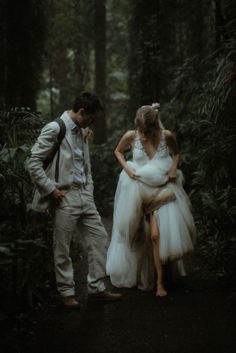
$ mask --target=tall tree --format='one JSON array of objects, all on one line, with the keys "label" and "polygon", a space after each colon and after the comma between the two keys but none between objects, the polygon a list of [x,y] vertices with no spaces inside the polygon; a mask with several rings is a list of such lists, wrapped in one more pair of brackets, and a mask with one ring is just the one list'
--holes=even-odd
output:
[{"label": "tall tree", "polygon": [[[93,71],[94,62],[92,64],[93,35],[91,28],[93,24],[93,13],[94,9],[91,3],[85,0],[61,0],[60,2],[55,0],[49,0],[49,14],[48,35],[46,45],[46,52],[44,66],[45,79],[42,88],[42,93],[49,91],[50,95],[51,117],[54,118],[56,114],[60,114],[63,109],[70,106],[74,98],[81,90],[94,88]],[[48,106],[43,108],[47,114]]]},{"label": "tall tree", "polygon": [[6,4],[5,0],[1,0],[0,3],[0,45],[1,49],[0,62],[0,103],[1,105],[5,103],[5,90],[6,70],[6,8]]},{"label": "tall tree", "polygon": [[130,74],[130,84],[131,106],[134,111],[141,104],[149,104],[153,101],[159,100],[160,96],[159,85],[159,67],[160,63],[159,56],[159,0],[154,1],[152,0],[139,0],[141,1],[130,0],[131,11],[130,28],[130,40],[131,44],[130,49],[129,70]]},{"label": "tall tree", "polygon": [[46,52],[44,69],[46,73],[45,78],[46,76],[46,88],[49,88],[50,93],[51,117],[55,118],[54,114],[60,114],[66,107],[70,106],[72,98],[73,84],[75,80],[73,69],[73,56],[72,43],[74,43],[74,33],[75,29],[74,20],[76,15],[74,11],[72,0],[61,0],[60,2],[53,0],[49,0],[49,8],[48,13],[49,17],[48,26],[48,35],[46,45]]},{"label": "tall tree", "polygon": [[215,5],[215,45],[216,49],[220,48],[224,35],[224,21],[222,7],[222,1],[220,0],[216,0],[214,1]]},{"label": "tall tree", "polygon": [[92,68],[95,64],[91,62],[92,52],[94,47],[93,44],[93,31],[91,31],[93,24],[93,13],[94,9],[92,3],[85,0],[74,0],[74,26],[75,30],[74,39],[74,43],[72,44],[74,53],[75,86],[74,87],[75,93],[87,89],[93,85],[91,77],[93,72]]},{"label": "tall tree", "polygon": [[20,105],[29,106],[34,109],[36,105],[36,97],[39,86],[39,79],[41,68],[42,57],[46,20],[46,0],[25,0],[19,1],[9,0],[5,1],[6,27],[6,44],[5,46],[7,62],[5,62],[6,67],[5,74],[5,102],[9,105]]},{"label": "tall tree", "polygon": [[106,84],[109,89],[106,96],[106,109],[107,119],[106,117],[107,130],[110,134],[121,126],[125,129],[125,128],[129,129],[131,121],[129,117],[128,110],[129,91],[128,88],[128,57],[127,53],[129,52],[129,34],[127,30],[129,19],[127,15],[129,12],[129,2],[126,0],[120,0],[118,3],[117,0],[109,0],[107,3],[107,39],[106,54],[107,58],[106,63]]},{"label": "tall tree", "polygon": [[[105,104],[106,96],[106,0],[95,0],[94,4],[95,6],[95,10],[94,14],[95,18],[94,22],[95,32],[94,41],[95,39],[95,90],[99,95]],[[104,143],[106,140],[106,127],[105,110],[104,113],[95,123],[94,140],[95,143],[100,144]]]}]

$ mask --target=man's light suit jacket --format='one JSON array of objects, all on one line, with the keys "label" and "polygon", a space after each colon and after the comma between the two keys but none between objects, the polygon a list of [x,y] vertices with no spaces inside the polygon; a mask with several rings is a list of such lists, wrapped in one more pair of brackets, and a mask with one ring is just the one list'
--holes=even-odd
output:
[{"label": "man's light suit jacket", "polygon": [[[73,182],[74,172],[74,154],[71,130],[69,126],[68,119],[70,119],[67,112],[64,112],[60,118],[64,121],[66,128],[65,136],[60,146],[59,171],[59,175],[58,182],[55,181],[55,171],[58,152],[56,153],[52,162],[45,171],[43,168],[43,161],[51,154],[56,143],[60,128],[58,124],[53,121],[45,125],[31,150],[31,154],[26,163],[26,167],[34,184],[36,187],[31,208],[36,211],[41,212],[47,211],[50,205],[51,197],[50,195],[54,190],[56,188],[64,190],[69,189]],[[85,171],[86,177],[86,188],[93,193],[93,183],[91,173],[91,169],[89,153],[88,138],[87,139],[88,132],[88,128],[81,129],[83,138]]]}]

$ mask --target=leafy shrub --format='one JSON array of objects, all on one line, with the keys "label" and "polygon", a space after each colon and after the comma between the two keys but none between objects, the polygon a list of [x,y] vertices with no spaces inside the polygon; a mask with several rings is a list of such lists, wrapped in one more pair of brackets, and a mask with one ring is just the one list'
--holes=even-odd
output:
[{"label": "leafy shrub", "polygon": [[42,301],[49,276],[50,270],[49,252],[50,238],[46,236],[49,231],[50,224],[35,219],[36,216],[31,214],[28,207],[32,197],[32,185],[24,167],[24,163],[30,148],[31,143],[35,138],[42,123],[38,115],[25,108],[15,108],[8,111],[0,111],[1,139],[0,162],[0,176],[1,180],[0,189],[1,194],[0,207],[0,217],[3,220],[0,227],[0,252],[1,290],[5,293],[4,297],[7,298],[6,293],[10,296],[14,295],[16,302],[20,305],[25,305],[34,306],[37,301]]}]

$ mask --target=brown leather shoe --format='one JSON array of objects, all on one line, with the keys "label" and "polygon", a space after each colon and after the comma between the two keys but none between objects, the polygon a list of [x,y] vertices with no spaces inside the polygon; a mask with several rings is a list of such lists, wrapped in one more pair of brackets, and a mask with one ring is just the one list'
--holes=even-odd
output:
[{"label": "brown leather shoe", "polygon": [[76,300],[74,296],[66,296],[61,298],[63,307],[67,309],[77,310],[80,309],[80,305],[78,301]]},{"label": "brown leather shoe", "polygon": [[118,301],[122,299],[122,295],[118,293],[114,293],[107,290],[104,290],[104,291],[97,293],[93,294],[89,294],[89,300],[98,300],[110,302],[114,301]]}]

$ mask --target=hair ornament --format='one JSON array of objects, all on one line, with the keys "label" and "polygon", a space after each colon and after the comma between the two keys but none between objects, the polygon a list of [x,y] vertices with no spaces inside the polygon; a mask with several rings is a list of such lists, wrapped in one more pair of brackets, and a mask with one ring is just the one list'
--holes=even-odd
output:
[{"label": "hair ornament", "polygon": [[158,111],[158,110],[160,107],[160,103],[156,102],[154,102],[154,104],[153,102],[151,106],[153,109]]}]

